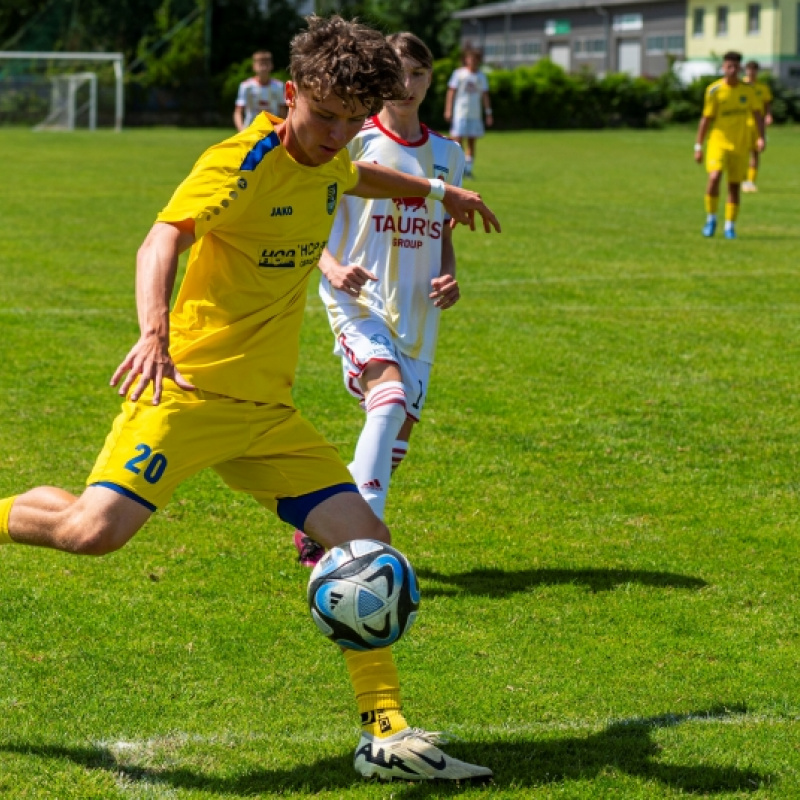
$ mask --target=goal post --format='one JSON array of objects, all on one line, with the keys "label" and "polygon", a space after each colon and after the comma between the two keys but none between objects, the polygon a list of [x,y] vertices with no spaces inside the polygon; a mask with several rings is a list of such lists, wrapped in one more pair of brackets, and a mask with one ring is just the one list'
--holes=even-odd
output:
[{"label": "goal post", "polygon": [[[68,52],[0,51],[0,63],[18,61],[43,62],[49,65],[53,62],[70,62],[81,67],[79,71],[72,72],[65,70],[47,75],[50,85],[50,107],[46,118],[37,125],[37,129],[74,129],[78,112],[88,112],[88,128],[95,129],[97,122],[97,74],[86,67],[93,64],[111,63],[113,70],[114,95],[113,126],[115,131],[121,131],[124,114],[124,97],[123,70],[124,58],[123,53]],[[85,86],[89,94],[84,101],[80,94]],[[78,104],[83,100],[83,105]]]}]

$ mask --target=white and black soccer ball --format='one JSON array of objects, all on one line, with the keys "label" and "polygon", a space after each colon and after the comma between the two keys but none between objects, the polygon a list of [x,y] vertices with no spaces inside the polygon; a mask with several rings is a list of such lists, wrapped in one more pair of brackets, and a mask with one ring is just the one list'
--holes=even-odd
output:
[{"label": "white and black soccer ball", "polygon": [[393,547],[375,540],[354,540],[333,548],[318,562],[311,574],[308,586],[308,600],[312,617],[323,634],[342,647],[364,651],[390,646],[407,632],[416,619],[420,600],[418,580],[412,567],[405,556]]}]

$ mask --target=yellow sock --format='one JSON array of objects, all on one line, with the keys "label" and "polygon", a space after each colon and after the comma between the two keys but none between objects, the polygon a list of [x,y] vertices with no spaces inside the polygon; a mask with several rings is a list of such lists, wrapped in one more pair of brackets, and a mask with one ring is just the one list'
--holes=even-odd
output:
[{"label": "yellow sock", "polygon": [[749,167],[747,174],[747,181],[755,184],[758,172],[757,168]]},{"label": "yellow sock", "polygon": [[17,496],[14,496],[0,500],[0,545],[14,543],[10,537],[9,532],[9,521],[11,508]]},{"label": "yellow sock", "polygon": [[409,727],[401,712],[401,704],[398,672],[389,647],[375,650],[363,652],[352,650],[343,650],[351,681],[355,692],[363,731],[382,738]]},{"label": "yellow sock", "polygon": [[735,222],[737,218],[739,209],[739,205],[731,203],[726,203],[725,208],[725,221]]},{"label": "yellow sock", "polygon": [[706,194],[705,197],[705,207],[706,213],[711,214],[715,214],[717,213],[719,197]]}]

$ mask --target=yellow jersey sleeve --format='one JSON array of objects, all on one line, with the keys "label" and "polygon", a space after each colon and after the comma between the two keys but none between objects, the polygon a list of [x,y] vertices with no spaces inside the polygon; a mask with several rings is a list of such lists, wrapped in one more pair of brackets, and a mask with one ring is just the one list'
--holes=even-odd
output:
[{"label": "yellow jersey sleeve", "polygon": [[[210,148],[201,156],[186,179],[178,186],[168,204],[157,216],[158,222],[177,222],[191,218],[195,223],[195,236],[199,238],[219,226],[223,220],[225,225],[235,224],[236,220],[245,212],[254,193],[246,191],[252,178],[247,175],[245,169],[247,157],[252,148],[251,136],[241,138],[234,137]],[[281,145],[274,130],[270,135],[259,141],[258,145],[264,147]]]},{"label": "yellow jersey sleeve", "polygon": [[716,117],[718,108],[717,103],[716,96],[719,88],[718,83],[714,83],[707,87],[705,92],[702,116],[714,119]]}]

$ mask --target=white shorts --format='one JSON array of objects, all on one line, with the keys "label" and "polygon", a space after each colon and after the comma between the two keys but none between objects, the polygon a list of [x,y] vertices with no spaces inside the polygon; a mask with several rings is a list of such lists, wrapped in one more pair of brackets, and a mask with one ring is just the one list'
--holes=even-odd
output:
[{"label": "white shorts", "polygon": [[484,136],[485,132],[483,122],[479,119],[474,119],[454,117],[452,121],[450,132],[450,136],[454,138],[480,138]]},{"label": "white shorts", "polygon": [[396,364],[400,370],[406,396],[406,413],[414,422],[418,422],[426,399],[432,365],[428,362],[412,358],[399,350],[394,342],[390,331],[382,321],[372,317],[348,322],[337,340],[334,353],[342,357],[343,377],[346,389],[364,405],[364,395],[360,385],[359,378],[370,361],[382,361]]}]

